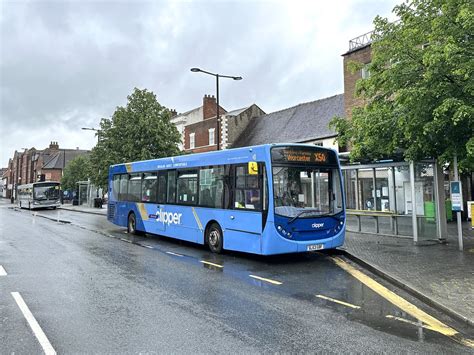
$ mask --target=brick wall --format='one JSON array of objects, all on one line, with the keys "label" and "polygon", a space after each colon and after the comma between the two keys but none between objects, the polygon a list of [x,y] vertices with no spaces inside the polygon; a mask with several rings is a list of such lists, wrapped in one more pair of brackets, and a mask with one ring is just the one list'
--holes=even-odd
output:
[{"label": "brick wall", "polygon": [[60,182],[62,177],[62,170],[60,169],[45,169],[41,172],[45,174],[45,180],[48,181],[56,181]]},{"label": "brick wall", "polygon": [[[217,121],[215,117],[200,122],[185,126],[184,131],[184,148],[186,152],[206,151],[217,150]],[[214,139],[215,143],[213,146],[209,146],[209,131],[210,127],[215,129],[215,135]],[[191,150],[190,147],[190,136],[191,132],[195,134],[195,149]]]},{"label": "brick wall", "polygon": [[350,119],[352,115],[352,108],[363,105],[363,100],[355,97],[355,93],[356,81],[361,78],[361,71],[359,70],[353,73],[348,69],[348,63],[352,61],[361,63],[366,64],[370,63],[371,59],[371,49],[370,45],[369,45],[343,55],[344,59],[343,63],[344,69],[344,95],[345,115],[346,119]]}]

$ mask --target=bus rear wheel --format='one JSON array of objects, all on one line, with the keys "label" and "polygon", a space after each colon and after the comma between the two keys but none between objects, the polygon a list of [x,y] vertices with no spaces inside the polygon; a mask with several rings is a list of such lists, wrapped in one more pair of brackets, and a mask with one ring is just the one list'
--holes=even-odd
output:
[{"label": "bus rear wheel", "polygon": [[128,217],[127,230],[129,234],[133,234],[135,235],[137,234],[136,225],[136,217],[134,213],[132,213],[134,212],[130,213]]},{"label": "bus rear wheel", "polygon": [[206,241],[208,245],[210,250],[214,253],[221,253],[223,249],[223,235],[221,227],[216,223],[212,223],[208,228],[206,234]]}]

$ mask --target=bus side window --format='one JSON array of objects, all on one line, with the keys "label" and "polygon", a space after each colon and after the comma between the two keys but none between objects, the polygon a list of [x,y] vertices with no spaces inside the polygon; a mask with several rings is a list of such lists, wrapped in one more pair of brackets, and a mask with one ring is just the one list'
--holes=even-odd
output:
[{"label": "bus side window", "polygon": [[120,176],[120,187],[119,191],[118,196],[119,201],[125,201],[127,200],[128,188],[128,174],[123,174],[118,176]]},{"label": "bus side window", "polygon": [[158,177],[158,193],[157,202],[161,204],[165,204],[167,201],[166,197],[167,195],[167,172],[159,172]]},{"label": "bus side window", "polygon": [[142,178],[141,174],[130,174],[130,176],[128,184],[128,201],[133,202],[140,202],[141,200],[141,186]]},{"label": "bus side window", "polygon": [[157,190],[157,174],[155,173],[144,173],[143,175],[142,186],[142,195],[141,193],[142,202],[152,202],[152,203],[156,202]]},{"label": "bus side window", "polygon": [[167,203],[176,203],[176,171],[168,171],[167,198]]},{"label": "bus side window", "polygon": [[113,176],[112,193],[110,197],[110,200],[113,201],[117,201],[119,200],[120,182],[120,174],[119,176],[118,174]]},{"label": "bus side window", "polygon": [[235,179],[234,202],[234,208],[243,209],[250,209],[261,210],[262,206],[261,200],[262,200],[260,185],[259,179],[261,175],[255,174],[257,175],[249,174],[246,165],[237,165],[235,168]]},{"label": "bus side window", "polygon": [[215,166],[211,167],[201,168],[199,174],[199,203],[201,206],[210,207],[222,208],[223,201],[224,185],[224,166]]},{"label": "bus side window", "polygon": [[188,204],[197,205],[197,193],[198,189],[197,185],[198,175],[197,170],[193,170],[191,171],[180,171],[178,174],[178,202],[182,204]]}]

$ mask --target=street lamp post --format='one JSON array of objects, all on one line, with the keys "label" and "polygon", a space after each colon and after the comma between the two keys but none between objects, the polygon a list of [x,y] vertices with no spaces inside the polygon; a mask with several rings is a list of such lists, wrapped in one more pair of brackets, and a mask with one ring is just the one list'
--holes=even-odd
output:
[{"label": "street lamp post", "polygon": [[217,73],[213,73],[203,70],[199,68],[191,68],[190,70],[193,72],[201,72],[216,77],[216,108],[217,130],[217,150],[220,150],[220,129],[219,100],[219,78],[229,78],[235,80],[242,80],[242,77],[238,76],[234,76],[222,75]]},{"label": "street lamp post", "polygon": [[99,143],[100,137],[99,135],[100,129],[93,128],[87,127],[83,127],[80,129],[85,130],[89,130],[97,132],[96,134],[97,134],[98,143]]}]

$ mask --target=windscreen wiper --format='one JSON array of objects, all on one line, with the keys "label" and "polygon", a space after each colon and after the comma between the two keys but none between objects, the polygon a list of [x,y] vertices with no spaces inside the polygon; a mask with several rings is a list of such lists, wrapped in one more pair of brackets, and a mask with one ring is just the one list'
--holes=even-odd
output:
[{"label": "windscreen wiper", "polygon": [[292,223],[295,220],[304,214],[308,213],[321,212],[320,210],[304,210],[302,211],[288,221],[288,224]]}]

